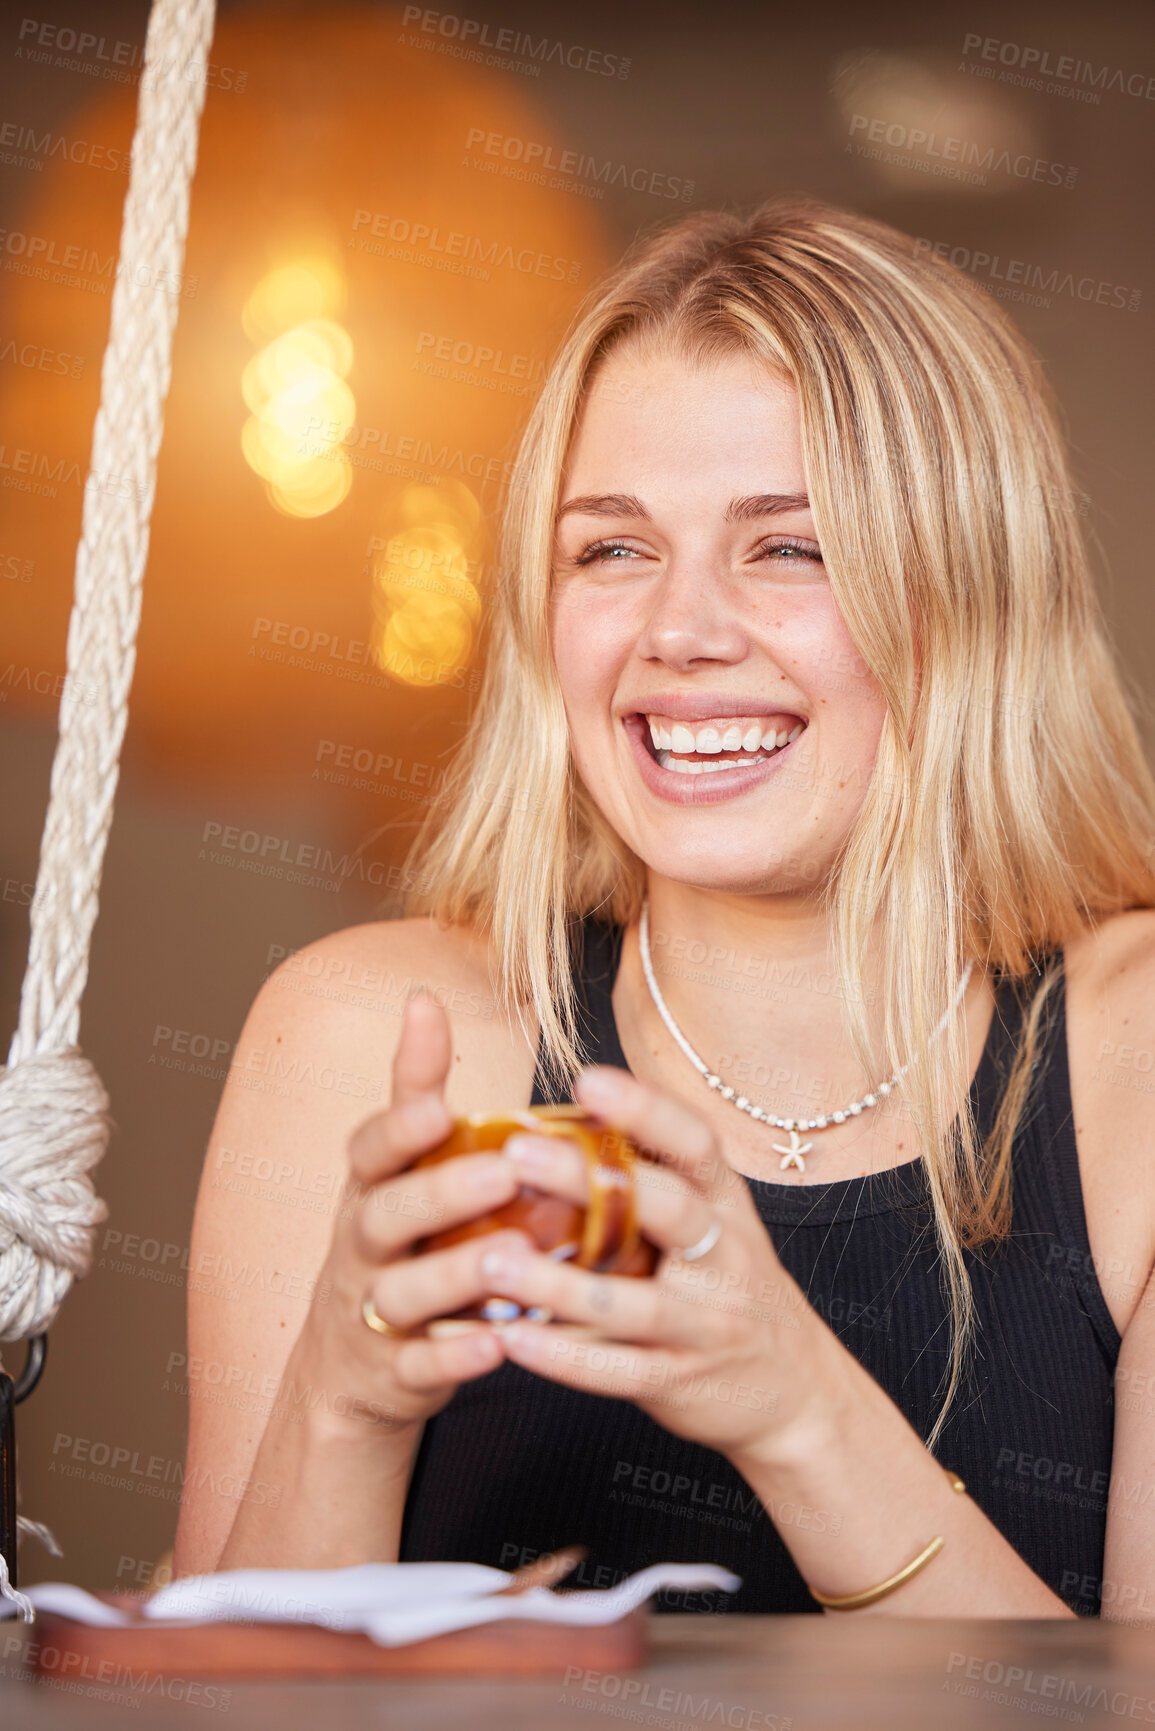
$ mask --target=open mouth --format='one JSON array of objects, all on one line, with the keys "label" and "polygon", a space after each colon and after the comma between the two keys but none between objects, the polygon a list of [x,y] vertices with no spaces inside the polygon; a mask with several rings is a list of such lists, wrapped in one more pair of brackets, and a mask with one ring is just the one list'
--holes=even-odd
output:
[{"label": "open mouth", "polygon": [[651,759],[662,769],[678,775],[709,776],[726,771],[749,769],[784,753],[809,725],[801,716],[779,713],[758,717],[729,717],[703,722],[685,723],[638,713],[627,718],[627,724]]}]

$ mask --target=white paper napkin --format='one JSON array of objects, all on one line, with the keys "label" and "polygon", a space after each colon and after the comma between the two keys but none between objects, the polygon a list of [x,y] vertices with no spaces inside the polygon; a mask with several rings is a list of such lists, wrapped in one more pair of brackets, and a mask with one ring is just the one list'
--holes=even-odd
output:
[{"label": "white paper napkin", "polygon": [[[513,1577],[498,1569],[467,1563],[372,1564],[333,1570],[252,1569],[181,1578],[141,1603],[140,1614],[148,1620],[185,1623],[244,1621],[309,1623],[340,1630],[360,1630],[384,1646],[400,1645],[454,1629],[511,1618],[589,1625],[612,1623],[663,1589],[738,1591],[742,1579],[715,1565],[657,1564],[642,1570],[609,1589],[557,1593],[543,1586],[513,1596],[499,1593]],[[92,1625],[127,1628],[138,1618],[70,1584],[52,1582],[29,1587],[24,1595],[34,1607]],[[15,1601],[0,1599],[0,1617],[14,1615],[20,1607]]]}]

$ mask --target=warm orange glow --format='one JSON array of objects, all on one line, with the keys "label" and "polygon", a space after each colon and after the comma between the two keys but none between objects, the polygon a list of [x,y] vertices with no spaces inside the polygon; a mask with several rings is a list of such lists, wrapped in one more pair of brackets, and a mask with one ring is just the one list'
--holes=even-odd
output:
[{"label": "warm orange glow", "polygon": [[472,629],[468,616],[458,604],[446,598],[430,597],[419,603],[410,603],[394,612],[389,618],[379,639],[378,660],[383,669],[411,685],[425,686],[449,683],[467,661],[472,641]]},{"label": "warm orange glow", "polygon": [[[464,165],[461,145],[468,127],[567,147],[535,80],[425,52],[400,38],[400,9],[333,0],[320,8],[253,0],[219,17],[212,63],[248,71],[246,90],[209,88],[201,133],[150,544],[147,595],[132,694],[131,733],[138,767],[234,787],[242,800],[299,787],[322,739],[430,764],[457,743],[465,701],[479,688],[490,597],[489,563],[511,462],[538,386],[577,304],[613,257],[602,203]],[[48,720],[59,702],[75,555],[109,313],[108,292],[123,217],[124,179],[56,154],[29,181],[19,229],[110,263],[108,272],[22,274],[28,260],[5,254],[0,280],[4,336],[85,359],[78,377],[9,364],[0,378],[8,434],[0,522],[8,558],[34,565],[33,581],[2,585],[6,706]],[[78,81],[75,134],[127,153],[133,135],[136,89]],[[357,827],[403,784],[310,783],[326,814]],[[418,238],[397,245],[374,231],[404,221]]]},{"label": "warm orange glow", "polygon": [[372,639],[377,664],[409,685],[426,686],[448,683],[469,658],[482,600],[473,578],[478,575],[480,562],[476,556],[481,515],[479,502],[464,484],[451,480],[438,487],[408,486],[393,505],[385,546],[373,568],[376,625]]},{"label": "warm orange glow", "polygon": [[334,265],[320,257],[274,268],[256,285],[241,316],[247,334],[256,339],[280,328],[243,370],[242,393],[251,413],[242,430],[242,451],[251,468],[265,480],[270,500],[284,515],[315,518],[332,510],[346,498],[352,485],[352,468],[340,439],[355,420],[355,398],[345,379],[354,358],[351,338],[339,323],[322,316],[300,318],[302,313],[337,310],[344,302],[344,280]]},{"label": "warm orange glow", "polygon": [[261,343],[300,324],[315,320],[335,319],[344,313],[347,297],[345,278],[338,264],[324,253],[298,259],[270,271],[260,280],[247,301],[242,316],[245,333],[253,343]]}]

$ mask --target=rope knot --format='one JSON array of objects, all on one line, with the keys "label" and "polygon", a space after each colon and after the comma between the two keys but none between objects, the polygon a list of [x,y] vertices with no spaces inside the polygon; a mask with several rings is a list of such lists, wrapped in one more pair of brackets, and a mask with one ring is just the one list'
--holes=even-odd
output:
[{"label": "rope knot", "polygon": [[95,1196],[88,1174],[106,1150],[111,1126],[108,1097],[91,1062],[75,1047],[61,1051],[28,1056],[0,1072],[0,1341],[19,1341],[43,1330],[51,1322],[73,1279],[86,1273],[91,1265],[93,1229],[108,1216],[105,1203]]}]

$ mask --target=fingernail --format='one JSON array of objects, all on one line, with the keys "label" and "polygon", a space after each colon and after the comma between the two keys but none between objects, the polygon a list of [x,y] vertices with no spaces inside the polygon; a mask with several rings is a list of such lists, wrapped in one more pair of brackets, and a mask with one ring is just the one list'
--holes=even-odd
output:
[{"label": "fingernail", "polygon": [[609,1104],[621,1098],[625,1088],[625,1078],[610,1068],[599,1067],[581,1071],[579,1078],[582,1095],[592,1103],[599,1101]]},{"label": "fingernail", "polygon": [[502,1249],[491,1249],[484,1254],[481,1261],[481,1271],[487,1279],[500,1281],[513,1279],[523,1268],[525,1260],[524,1252],[512,1247]]},{"label": "fingernail", "polygon": [[476,1193],[484,1196],[497,1195],[508,1189],[511,1181],[507,1163],[501,1155],[478,1156],[474,1164],[468,1167],[462,1175],[465,1181]]},{"label": "fingernail", "polygon": [[495,1348],[497,1344],[493,1338],[493,1331],[478,1331],[476,1334],[464,1337],[466,1355],[477,1364],[487,1365],[493,1362],[495,1358]]},{"label": "fingernail", "polygon": [[534,1172],[541,1173],[549,1169],[555,1157],[555,1150],[547,1139],[524,1133],[512,1136],[504,1145],[504,1153],[517,1167]]}]

